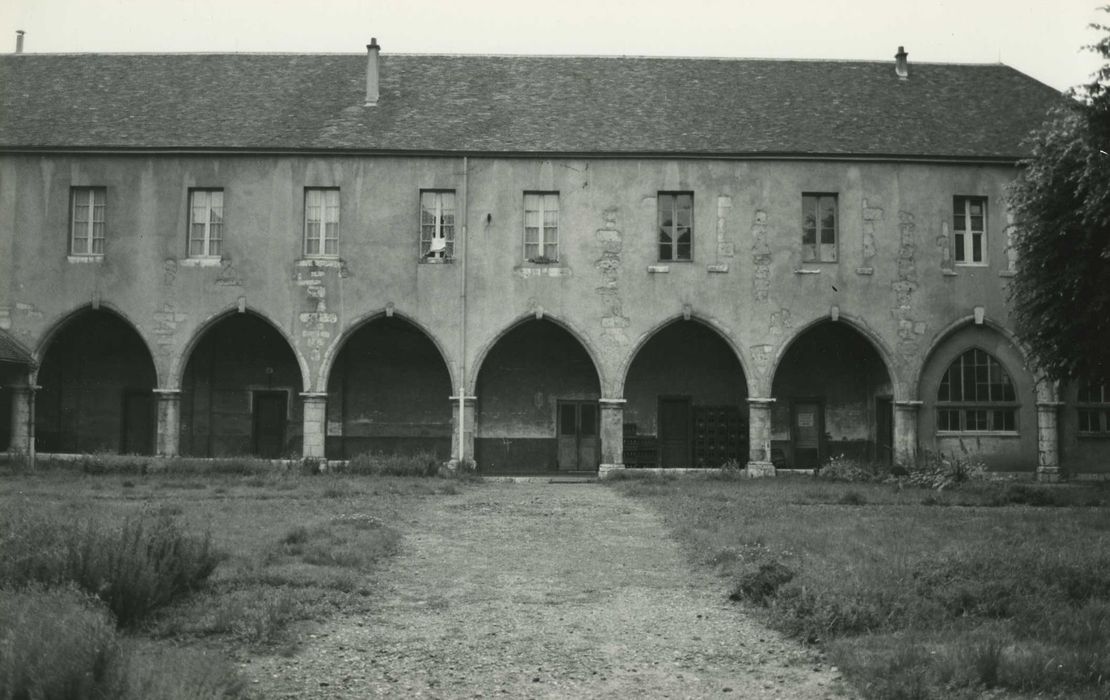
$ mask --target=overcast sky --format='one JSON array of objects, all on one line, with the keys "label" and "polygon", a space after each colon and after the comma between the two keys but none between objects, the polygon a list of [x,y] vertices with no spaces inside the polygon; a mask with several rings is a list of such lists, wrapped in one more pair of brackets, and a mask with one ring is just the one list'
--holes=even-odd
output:
[{"label": "overcast sky", "polygon": [[521,0],[0,0],[0,42],[5,35],[13,51],[16,28],[25,30],[27,52],[71,52],[184,51],[361,52],[374,35],[387,53],[605,54],[891,60],[899,45],[905,45],[910,61],[1006,63],[1060,90],[1086,81],[1099,64],[1095,55],[1079,49],[1099,36],[1086,26],[1092,22],[1110,23],[1110,15],[1095,9],[1109,0],[837,0],[575,0],[533,2]]}]

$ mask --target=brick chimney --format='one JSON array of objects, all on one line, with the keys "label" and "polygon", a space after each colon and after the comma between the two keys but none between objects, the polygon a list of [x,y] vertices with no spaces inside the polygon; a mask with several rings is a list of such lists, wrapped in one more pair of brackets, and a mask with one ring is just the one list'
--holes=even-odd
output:
[{"label": "brick chimney", "polygon": [[904,80],[908,79],[908,53],[905,51],[903,46],[899,46],[898,51],[895,55],[896,63],[896,73],[899,79]]},{"label": "brick chimney", "polygon": [[366,86],[366,106],[376,106],[378,102],[380,94],[379,82],[380,76],[380,47],[375,38],[371,38],[371,43],[367,45],[368,54],[367,59]]},{"label": "brick chimney", "polygon": [[23,53],[24,34],[25,34],[24,30],[16,30],[16,44],[15,53],[19,54]]}]

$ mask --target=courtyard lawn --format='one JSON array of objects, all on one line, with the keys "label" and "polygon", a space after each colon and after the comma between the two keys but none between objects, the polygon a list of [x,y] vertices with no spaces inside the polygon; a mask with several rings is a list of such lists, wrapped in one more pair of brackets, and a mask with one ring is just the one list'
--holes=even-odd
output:
[{"label": "courtyard lawn", "polygon": [[758,612],[771,625],[805,642],[818,644],[866,696],[876,698],[972,698],[987,692],[1009,697],[1103,698],[1110,694],[1110,489],[1108,484],[1042,486],[1028,483],[973,483],[943,491],[878,484],[833,483],[802,476],[757,480],[710,476],[702,478],[624,478],[610,482],[623,493],[651,504],[696,565],[713,568],[720,576],[720,593]]},{"label": "courtyard lawn", "polygon": [[[6,623],[0,637],[19,635],[19,644],[1,644],[0,673],[0,696],[22,691],[50,695],[53,676],[82,682],[78,694],[130,697],[227,697],[244,693],[232,663],[256,652],[294,653],[297,628],[336,614],[365,611],[375,602],[374,570],[401,546],[401,537],[391,524],[414,516],[422,501],[466,488],[457,479],[307,475],[257,462],[193,469],[198,465],[178,464],[159,474],[121,461],[99,474],[89,464],[49,465],[32,474],[0,471],[0,622]],[[132,559],[149,559],[154,548],[161,559],[197,559],[198,580],[160,598],[146,594],[142,606],[116,602],[106,605],[105,586],[118,597],[140,597],[106,584],[91,584],[91,568],[114,572],[137,566],[112,554],[152,532],[171,532],[174,538],[130,547]],[[49,663],[65,659],[66,672]],[[39,657],[40,672],[28,659]],[[94,631],[100,647],[91,648]]]}]

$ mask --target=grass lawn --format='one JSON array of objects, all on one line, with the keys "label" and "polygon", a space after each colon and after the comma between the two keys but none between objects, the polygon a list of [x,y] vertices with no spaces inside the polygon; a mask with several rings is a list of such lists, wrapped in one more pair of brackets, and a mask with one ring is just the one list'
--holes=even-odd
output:
[{"label": "grass lawn", "polygon": [[720,576],[721,592],[758,611],[773,626],[805,642],[822,645],[834,663],[870,698],[1040,697],[1103,698],[1110,696],[1110,489],[1108,484],[1049,486],[977,482],[942,491],[877,484],[834,483],[806,477],[781,477],[771,480],[696,478],[633,478],[613,481],[611,486],[654,507],[696,564],[713,568]]},{"label": "grass lawn", "polygon": [[[0,698],[34,683],[35,657],[73,665],[72,678],[96,678],[97,685],[61,691],[39,688],[45,696],[228,697],[244,692],[230,662],[258,650],[292,653],[295,627],[336,614],[365,611],[375,600],[373,571],[401,546],[401,537],[391,524],[415,517],[423,501],[468,487],[454,479],[377,476],[306,475],[267,467],[232,473],[191,473],[182,469],[160,474],[122,473],[88,474],[74,467],[41,469],[33,474],[0,473],[0,628],[0,676]],[[133,572],[156,556],[166,581],[151,580],[141,593],[114,590],[113,579],[144,577]],[[164,561],[187,560],[181,571],[198,572],[192,583],[179,570],[166,577]],[[43,660],[42,677],[66,675]],[[43,621],[50,616],[62,621],[55,630]],[[82,639],[107,640],[94,650]],[[108,553],[129,550],[131,560]],[[103,644],[111,645],[112,655],[104,658]],[[114,594],[121,602],[104,605]],[[4,636],[19,635],[17,645]]]}]

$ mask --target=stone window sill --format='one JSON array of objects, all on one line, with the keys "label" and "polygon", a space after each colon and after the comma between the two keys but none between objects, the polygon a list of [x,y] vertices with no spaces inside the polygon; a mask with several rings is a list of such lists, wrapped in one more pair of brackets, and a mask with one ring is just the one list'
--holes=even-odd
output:
[{"label": "stone window sill", "polygon": [[793,271],[795,275],[810,275],[821,274],[822,270],[820,269],[802,268],[798,268]]},{"label": "stone window sill", "polygon": [[953,437],[964,438],[981,437],[1004,438],[1020,438],[1020,433],[1013,431],[936,431],[936,437]]},{"label": "stone window sill", "polygon": [[665,274],[670,272],[670,266],[663,264],[653,264],[647,266],[647,272],[651,274]]},{"label": "stone window sill", "polygon": [[302,258],[296,261],[296,267],[313,267],[336,268],[342,268],[345,264],[343,260],[337,256],[322,257],[310,257]]},{"label": "stone window sill", "polygon": [[449,265],[455,262],[455,258],[420,258],[419,263],[423,265]]},{"label": "stone window sill", "polygon": [[998,273],[1000,277],[1008,278],[1016,276],[1016,271],[1012,270],[1002,270]]},{"label": "stone window sill", "polygon": [[180,260],[180,265],[183,267],[220,267],[223,259],[219,257],[191,257]]},{"label": "stone window sill", "polygon": [[517,276],[522,278],[545,277],[553,277],[555,278],[572,276],[572,269],[568,267],[560,266],[553,264],[537,264],[525,263],[514,268],[513,273]]},{"label": "stone window sill", "polygon": [[86,264],[90,263],[95,264],[103,263],[104,256],[102,255],[67,255],[67,262],[73,264]]},{"label": "stone window sill", "polygon": [[954,277],[959,275],[955,270],[944,268],[946,269],[942,269],[942,276],[947,277]]},{"label": "stone window sill", "polygon": [[729,264],[711,264],[706,266],[707,273],[729,273]]}]

